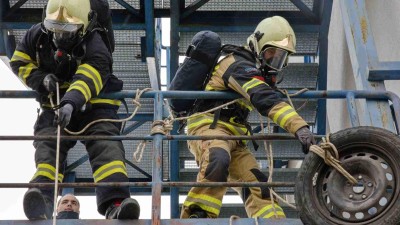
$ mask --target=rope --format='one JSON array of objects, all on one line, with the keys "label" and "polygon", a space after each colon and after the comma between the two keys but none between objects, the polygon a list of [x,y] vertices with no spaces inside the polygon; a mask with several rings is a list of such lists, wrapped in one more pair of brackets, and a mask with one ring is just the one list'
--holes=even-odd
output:
[{"label": "rope", "polygon": [[138,110],[141,106],[141,104],[139,100],[142,94],[147,91],[152,90],[151,88],[146,88],[142,90],[137,89],[135,98],[132,101],[133,104],[137,106],[136,107],[133,113],[128,118],[122,119],[99,119],[91,122],[84,127],[81,131],[75,132],[69,131],[69,130],[65,128],[64,130],[68,133],[73,135],[77,135],[81,134],[85,131],[92,125],[99,122],[118,122],[122,123],[128,121],[129,121],[134,117]]},{"label": "rope", "polygon": [[[54,190],[53,209],[53,225],[56,225],[56,217],[57,207],[58,187],[58,182],[59,168],[59,164],[60,146],[60,142],[61,136],[60,138],[61,128],[59,124],[57,127],[57,137],[56,156],[55,183]],[[57,105],[59,105],[60,98],[59,91],[59,84],[60,83],[56,82],[57,101]],[[57,111],[57,116],[59,113],[59,108]]]},{"label": "rope", "polygon": [[338,152],[336,148],[329,140],[329,136],[328,134],[326,138],[327,139],[323,138],[321,144],[320,142],[320,146],[316,145],[311,145],[310,150],[325,160],[323,161],[328,165],[332,167],[342,174],[352,185],[357,184],[357,180],[350,174],[340,165],[339,156]]},{"label": "rope", "polygon": [[[275,89],[278,91],[284,95],[285,95],[288,100],[289,104],[295,109],[295,108],[290,97],[296,96],[305,92],[309,90],[310,89],[304,88],[300,90],[295,93],[291,94],[290,95],[286,89]],[[308,100],[306,100],[300,107],[296,109],[296,111],[300,111],[308,102]]]},{"label": "rope", "polygon": [[[132,103],[137,106],[136,107],[132,114],[127,118],[123,119],[101,119],[95,120],[86,125],[83,129],[77,132],[75,132],[71,131],[66,128],[63,129],[68,133],[72,135],[77,135],[81,134],[85,131],[91,126],[96,123],[101,122],[118,122],[122,123],[128,121],[129,121],[134,117],[138,110],[141,106],[141,104],[139,100],[142,94],[147,91],[152,90],[151,88],[146,88],[142,90],[137,89],[136,91],[136,95],[134,99],[132,99]],[[49,97],[52,109],[53,108],[55,108],[55,106],[53,102],[51,96],[53,95],[50,92]],[[57,107],[59,104],[58,102]]]},{"label": "rope", "polygon": [[[146,146],[146,141],[144,140],[142,141],[141,141],[137,147],[136,151],[134,152],[133,157],[136,162],[140,162],[142,158],[144,150]],[[137,154],[139,154],[139,157],[137,157]]]},{"label": "rope", "polygon": [[[86,125],[83,129],[77,132],[73,132],[64,127],[64,129],[66,132],[72,135],[77,135],[81,134],[86,131],[89,127],[96,123],[101,122],[118,122],[123,123],[127,121],[130,121],[136,114],[138,110],[141,106],[140,99],[141,96],[144,92],[152,90],[151,88],[146,88],[142,90],[137,89],[136,91],[136,95],[134,99],[132,99],[132,103],[136,106],[133,112],[128,118],[122,119],[101,119],[95,120]],[[142,158],[144,150],[146,146],[146,142],[145,141],[141,141],[138,146],[136,151],[134,153],[133,158],[137,161],[135,162],[140,162]],[[49,97],[52,108],[55,108],[54,104],[52,100],[52,93],[50,93]],[[59,104],[59,102],[57,102],[57,107]],[[137,157],[137,154],[139,154],[139,157]]]}]

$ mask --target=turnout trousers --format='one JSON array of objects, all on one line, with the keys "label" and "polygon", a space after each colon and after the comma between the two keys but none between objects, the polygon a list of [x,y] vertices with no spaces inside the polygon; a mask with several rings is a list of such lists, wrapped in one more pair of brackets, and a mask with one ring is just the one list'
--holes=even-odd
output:
[{"label": "turnout trousers", "polygon": [[[243,182],[254,182],[261,181],[266,182],[268,178],[260,170],[256,160],[244,143],[240,140],[190,140],[188,143],[191,153],[195,156],[196,161],[200,168],[197,177],[197,182],[224,182],[228,181]],[[239,194],[243,201],[248,217],[273,218],[284,218],[285,214],[279,205],[271,201],[268,188],[264,187],[234,187],[233,189]],[[223,197],[227,190],[227,187],[192,187],[186,199],[183,204],[181,212],[181,218],[188,218],[191,214],[190,209],[193,204],[207,212],[207,217],[212,218],[218,217],[222,204]],[[188,131],[188,135],[207,135],[211,136],[220,135],[233,135],[229,129],[218,123],[215,129],[209,129],[209,124],[205,125],[200,125],[195,128]]]},{"label": "turnout trousers", "polygon": [[[125,162],[125,151],[121,140],[88,140],[81,143],[85,145],[88,154],[93,176],[94,182],[129,182]],[[36,172],[31,181],[33,183],[45,183],[49,182],[53,183],[55,178],[57,140],[35,140],[33,144],[36,150],[35,153]],[[95,108],[87,112],[80,112],[76,115],[72,116],[71,121],[67,128],[72,131],[80,131],[89,123],[95,120],[104,118],[113,119],[117,118],[116,109]],[[113,200],[129,198],[130,194],[128,187],[97,187],[96,192],[98,211],[100,214],[104,215],[107,208]],[[38,117],[34,129],[34,136],[53,136],[57,134],[57,127],[53,122],[55,116],[54,111],[45,109]],[[120,134],[120,124],[109,122],[99,122],[92,125],[81,134],[89,136],[98,135],[104,136],[108,135],[111,136]],[[68,151],[76,144],[77,140],[61,140],[60,144],[59,167],[59,183],[63,180],[66,159]],[[40,188],[45,197],[53,202],[54,188],[47,189]],[[69,135],[66,131],[62,130],[61,135]]]}]

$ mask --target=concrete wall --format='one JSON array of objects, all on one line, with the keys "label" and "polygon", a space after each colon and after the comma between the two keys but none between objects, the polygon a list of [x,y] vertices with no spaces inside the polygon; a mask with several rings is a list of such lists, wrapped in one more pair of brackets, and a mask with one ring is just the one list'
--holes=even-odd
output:
[{"label": "concrete wall", "polygon": [[[400,61],[400,17],[398,13],[400,10],[400,1],[394,0],[385,0],[384,5],[382,0],[366,0],[366,5],[368,17],[380,61]],[[342,15],[340,5],[340,0],[334,0],[333,4],[329,34],[328,63],[328,90],[356,90],[355,81],[350,60],[349,53],[343,26]],[[346,104],[344,100],[328,100],[327,108],[328,110],[328,132],[334,132],[351,126],[347,110]],[[386,90],[394,92],[400,96],[400,81],[385,81]]]}]

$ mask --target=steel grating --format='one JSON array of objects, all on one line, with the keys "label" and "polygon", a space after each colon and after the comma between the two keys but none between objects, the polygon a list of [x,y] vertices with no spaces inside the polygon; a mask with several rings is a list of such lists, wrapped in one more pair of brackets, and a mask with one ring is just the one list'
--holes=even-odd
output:
[{"label": "steel grating", "polygon": [[[319,33],[308,33],[296,32],[296,39],[297,43],[296,48],[296,55],[317,55]],[[248,37],[251,34],[247,32],[217,32],[221,38],[222,44],[232,44],[240,46],[245,45]],[[180,32],[179,51],[180,55],[184,55],[186,51],[187,46],[190,44],[193,37],[197,32]]]},{"label": "steel grating", "polygon": [[317,84],[318,75],[318,71],[319,65],[316,63],[289,63],[289,65],[281,71],[279,73],[277,79],[283,78],[282,82],[277,86],[281,89],[295,89],[299,90],[305,88],[312,90],[316,90]]},{"label": "steel grating", "polygon": [[[210,1],[206,3],[197,10],[202,11],[298,11],[299,9],[289,0],[251,0],[247,1],[239,0],[219,0],[217,1]],[[155,8],[170,8],[171,1],[155,0],[154,2]],[[313,0],[303,0],[304,4],[312,10],[313,6]],[[195,0],[186,0],[185,3],[185,7],[187,7],[195,2],[199,2]]]}]

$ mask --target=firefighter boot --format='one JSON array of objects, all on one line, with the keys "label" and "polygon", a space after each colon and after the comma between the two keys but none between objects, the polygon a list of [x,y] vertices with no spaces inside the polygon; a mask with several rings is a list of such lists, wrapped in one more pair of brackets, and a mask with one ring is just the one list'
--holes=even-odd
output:
[{"label": "firefighter boot", "polygon": [[30,188],[25,194],[23,200],[23,204],[24,212],[26,216],[29,220],[40,220],[51,219],[52,217],[52,209],[53,209],[51,201],[47,199],[46,198],[39,189],[35,188]]},{"label": "firefighter boot", "polygon": [[194,205],[190,205],[189,207],[190,213],[191,211],[189,218],[207,218],[207,212],[202,209],[198,206],[193,204]]},{"label": "firefighter boot", "polygon": [[105,213],[106,219],[138,219],[140,214],[140,207],[138,203],[135,199],[129,198],[125,198],[120,204],[118,203],[112,203],[108,208]]}]

